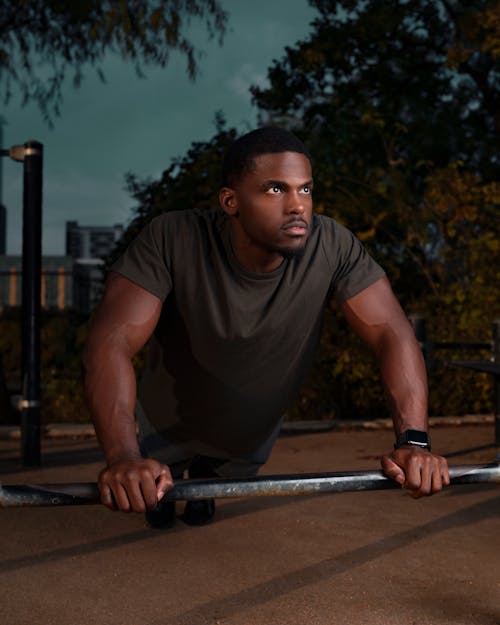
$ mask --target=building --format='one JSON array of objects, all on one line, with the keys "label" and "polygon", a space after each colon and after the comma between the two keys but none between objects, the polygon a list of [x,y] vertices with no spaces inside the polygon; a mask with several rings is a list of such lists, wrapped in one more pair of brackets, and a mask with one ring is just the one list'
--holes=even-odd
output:
[{"label": "building", "polygon": [[116,243],[121,237],[123,233],[123,226],[118,224],[113,226],[106,227],[102,226],[81,226],[75,221],[68,221],[66,224],[66,254],[74,259],[101,259],[109,255]]},{"label": "building", "polygon": [[[73,268],[74,262],[72,258],[67,256],[43,256],[42,261],[41,284],[41,307],[47,309],[56,308],[61,310],[73,306]],[[0,308],[22,306],[22,256],[0,255]]]},{"label": "building", "polygon": [[[110,227],[79,226],[75,221],[66,223],[66,246],[67,254],[63,256],[43,256],[41,278],[41,306],[45,309],[60,309],[73,308],[84,314],[89,314],[95,307],[101,295],[103,284],[103,258],[109,254],[123,233],[123,226],[117,225]],[[22,306],[22,256],[0,254],[0,311],[6,307]]]},{"label": "building", "polygon": [[73,259],[73,306],[81,312],[88,313],[95,307],[101,295],[103,283],[103,259],[110,254],[123,233],[123,226],[119,224],[112,226],[80,226],[77,221],[67,221],[66,226],[66,254]]},{"label": "building", "polygon": [[[76,261],[69,256],[42,256],[41,285],[41,308],[46,309],[61,309],[73,308],[84,314],[89,314],[95,307],[101,296],[103,282],[102,259],[81,259]],[[7,307],[20,307],[22,303],[22,256],[0,255],[0,311]]]},{"label": "building", "polygon": [[104,260],[92,258],[90,259],[81,258],[73,263],[73,307],[80,312],[87,314],[93,310],[99,301],[104,283],[104,277],[103,270]]}]

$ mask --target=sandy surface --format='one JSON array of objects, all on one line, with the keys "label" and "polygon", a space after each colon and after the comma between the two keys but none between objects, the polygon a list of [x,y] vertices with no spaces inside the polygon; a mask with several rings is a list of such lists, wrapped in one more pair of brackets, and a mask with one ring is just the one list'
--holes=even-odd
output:
[{"label": "sandy surface", "polygon": [[[500,495],[497,485],[456,486],[434,497],[415,501],[400,490],[332,495],[219,501],[214,524],[198,528],[187,527],[179,520],[174,528],[158,532],[145,527],[143,516],[113,513],[99,507],[0,509],[0,585],[1,625],[359,625],[500,625]],[[306,435],[280,438],[264,473],[282,473],[378,469],[378,456],[392,447],[391,433],[361,431]],[[5,483],[94,481],[102,461],[94,441],[45,441],[42,470],[23,470],[19,465],[18,442],[0,441],[0,480]],[[435,429],[433,433],[434,449],[450,456],[450,464],[478,463],[495,460],[492,426]]]}]

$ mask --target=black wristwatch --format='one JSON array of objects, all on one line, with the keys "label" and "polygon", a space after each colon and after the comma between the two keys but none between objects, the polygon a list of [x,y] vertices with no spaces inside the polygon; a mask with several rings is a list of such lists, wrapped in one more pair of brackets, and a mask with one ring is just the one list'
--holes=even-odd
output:
[{"label": "black wristwatch", "polygon": [[396,450],[405,445],[410,445],[422,448],[431,451],[431,443],[430,438],[427,432],[418,430],[408,429],[399,435],[396,442],[394,446]]}]

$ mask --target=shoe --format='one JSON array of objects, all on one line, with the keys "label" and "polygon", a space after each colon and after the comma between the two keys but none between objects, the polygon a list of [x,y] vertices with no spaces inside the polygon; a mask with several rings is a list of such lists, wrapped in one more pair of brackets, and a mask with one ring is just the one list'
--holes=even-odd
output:
[{"label": "shoe", "polygon": [[212,522],[215,512],[215,502],[213,498],[205,500],[187,501],[185,507],[184,512],[181,518],[185,524],[195,526],[200,526],[208,524]]},{"label": "shoe", "polygon": [[[186,524],[196,526],[206,525],[212,521],[215,513],[215,503],[214,499],[208,499],[206,500],[186,501],[184,512],[181,518]],[[193,479],[204,478],[214,478],[218,476],[213,468],[222,462],[202,456],[196,456],[192,461],[189,467],[188,472],[189,478]]]},{"label": "shoe", "polygon": [[164,529],[172,527],[175,523],[176,517],[175,501],[171,501],[163,499],[158,504],[156,508],[151,510],[147,510],[145,514],[146,524],[153,529]]}]

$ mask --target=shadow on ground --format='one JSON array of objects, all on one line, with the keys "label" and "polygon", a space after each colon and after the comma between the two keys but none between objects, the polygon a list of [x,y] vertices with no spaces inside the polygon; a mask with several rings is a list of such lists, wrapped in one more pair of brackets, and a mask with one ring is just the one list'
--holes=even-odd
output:
[{"label": "shadow on ground", "polygon": [[[277,597],[336,576],[390,553],[404,548],[415,542],[450,529],[467,526],[489,518],[497,518],[500,514],[500,497],[496,496],[427,523],[381,539],[372,543],[324,560],[311,566],[303,568],[246,589],[230,596],[205,603],[187,611],[178,613],[168,620],[179,625],[191,625],[195,622],[199,625],[213,625],[212,613],[224,614],[225,619],[270,601],[275,601]],[[474,622],[484,625],[498,625],[500,615],[491,613],[485,609],[483,614],[484,620]],[[165,620],[151,622],[151,625],[166,625]]]}]

